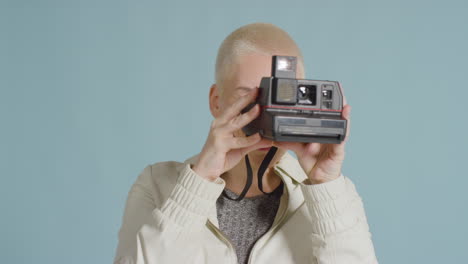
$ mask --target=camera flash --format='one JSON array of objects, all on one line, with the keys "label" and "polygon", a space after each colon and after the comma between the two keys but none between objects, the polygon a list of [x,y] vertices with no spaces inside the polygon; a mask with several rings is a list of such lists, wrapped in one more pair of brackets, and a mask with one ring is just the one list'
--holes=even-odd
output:
[{"label": "camera flash", "polygon": [[296,77],[296,64],[297,62],[296,57],[290,56],[273,56],[272,69],[272,76],[278,78],[290,78],[292,79]]},{"label": "camera flash", "polygon": [[288,59],[283,57],[284,58],[279,59],[278,62],[277,69],[283,71],[290,71],[291,69],[291,63]]}]

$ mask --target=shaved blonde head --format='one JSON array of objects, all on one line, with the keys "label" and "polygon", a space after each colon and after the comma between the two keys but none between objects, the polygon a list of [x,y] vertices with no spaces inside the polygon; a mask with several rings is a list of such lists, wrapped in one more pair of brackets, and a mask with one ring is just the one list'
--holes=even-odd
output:
[{"label": "shaved blonde head", "polygon": [[217,86],[221,89],[224,81],[230,78],[233,74],[234,67],[238,62],[240,57],[247,54],[254,53],[271,56],[276,55],[283,55],[296,56],[298,59],[298,75],[304,75],[304,69],[303,58],[300,49],[288,33],[273,24],[263,23],[253,23],[241,27],[232,32],[223,42],[219,48],[216,61],[215,78]]}]

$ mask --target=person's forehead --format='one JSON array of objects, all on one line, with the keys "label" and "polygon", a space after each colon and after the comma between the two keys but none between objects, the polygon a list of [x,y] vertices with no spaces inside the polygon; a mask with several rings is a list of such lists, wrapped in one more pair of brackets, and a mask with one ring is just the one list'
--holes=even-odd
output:
[{"label": "person's forehead", "polygon": [[231,87],[237,91],[243,91],[254,88],[259,86],[261,78],[264,77],[271,76],[271,63],[272,57],[269,55],[260,54],[256,53],[251,53],[239,57],[236,64],[235,69],[232,73],[233,86],[235,87]]},{"label": "person's forehead", "polygon": [[[230,84],[228,89],[232,92],[239,93],[244,93],[249,91],[254,88],[259,86],[262,78],[271,76],[272,59],[272,55],[265,54],[261,53],[247,53],[249,54],[242,55],[238,58],[236,64],[233,68],[232,72],[232,76],[230,76]],[[298,65],[298,77],[303,78],[302,68]],[[279,53],[278,55],[294,56],[294,54],[284,53]]]}]

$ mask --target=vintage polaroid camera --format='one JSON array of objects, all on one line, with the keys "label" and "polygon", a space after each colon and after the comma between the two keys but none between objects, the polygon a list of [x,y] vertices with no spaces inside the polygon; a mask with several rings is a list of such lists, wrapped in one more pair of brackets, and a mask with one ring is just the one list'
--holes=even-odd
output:
[{"label": "vintage polaroid camera", "polygon": [[[251,135],[259,132],[262,137],[275,141],[332,143],[338,144],[344,140],[346,133],[347,121],[342,118],[343,102],[342,92],[338,82],[321,80],[304,80],[296,79],[297,58],[290,56],[272,56],[272,77],[262,77],[260,85],[259,95],[256,102],[261,106],[261,113],[256,119],[243,128],[244,133]],[[250,104],[243,112],[248,111],[255,104]]]}]

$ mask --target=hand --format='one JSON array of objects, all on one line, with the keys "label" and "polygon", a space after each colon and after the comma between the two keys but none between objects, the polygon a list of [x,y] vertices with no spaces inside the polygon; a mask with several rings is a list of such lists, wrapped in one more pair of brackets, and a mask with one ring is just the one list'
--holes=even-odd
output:
[{"label": "hand", "polygon": [[308,176],[310,183],[314,184],[318,184],[334,180],[340,176],[345,154],[345,145],[349,136],[350,122],[350,115],[351,107],[346,104],[343,108],[342,117],[347,120],[347,129],[344,141],[339,144],[306,143],[292,142],[275,142],[275,146],[276,146],[294,151],[302,168]]},{"label": "hand", "polygon": [[258,88],[251,90],[248,94],[243,96],[232,105],[225,109],[212,123],[208,137],[197,162],[192,168],[197,174],[206,179],[213,181],[219,177],[223,173],[234,167],[248,153],[254,150],[271,146],[272,142],[263,138],[257,133],[247,137],[236,137],[234,132],[238,131],[257,117],[260,112],[258,103],[246,113],[240,114],[241,110],[243,109],[257,97],[258,92]]}]

